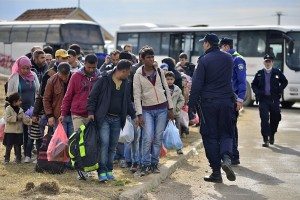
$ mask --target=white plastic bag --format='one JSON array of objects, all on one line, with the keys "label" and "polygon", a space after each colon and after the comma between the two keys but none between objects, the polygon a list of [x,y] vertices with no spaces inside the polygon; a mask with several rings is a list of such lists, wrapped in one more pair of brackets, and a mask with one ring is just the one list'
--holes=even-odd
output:
[{"label": "white plastic bag", "polygon": [[123,129],[124,130],[121,130],[119,138],[119,142],[122,143],[131,143],[134,139],[134,129],[133,125],[131,121],[132,121],[130,117],[128,117],[127,116],[125,125]]},{"label": "white plastic bag", "polygon": [[4,138],[4,133],[5,125],[5,121],[3,117],[0,119],[0,140],[1,142]]},{"label": "white plastic bag", "polygon": [[175,122],[170,120],[169,121],[165,130],[163,134],[163,143],[166,149],[174,149],[178,150],[182,148],[183,146],[183,144],[180,137],[179,132],[179,131],[175,125]]}]

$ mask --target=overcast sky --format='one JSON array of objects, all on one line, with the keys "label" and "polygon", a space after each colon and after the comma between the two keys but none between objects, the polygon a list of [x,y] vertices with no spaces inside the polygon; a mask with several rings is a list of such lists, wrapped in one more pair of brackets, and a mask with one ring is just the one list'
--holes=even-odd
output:
[{"label": "overcast sky", "polygon": [[[128,23],[152,23],[165,24],[184,25],[186,26],[198,24],[207,24],[211,26],[234,25],[273,25],[277,24],[277,18],[275,14],[278,10],[283,13],[281,20],[281,25],[300,25],[300,0],[249,0],[246,2],[242,0],[151,0],[80,0],[80,7],[108,31],[114,35],[121,24]],[[13,20],[28,9],[41,8],[50,8],[77,7],[79,0],[0,0],[0,20]]]}]

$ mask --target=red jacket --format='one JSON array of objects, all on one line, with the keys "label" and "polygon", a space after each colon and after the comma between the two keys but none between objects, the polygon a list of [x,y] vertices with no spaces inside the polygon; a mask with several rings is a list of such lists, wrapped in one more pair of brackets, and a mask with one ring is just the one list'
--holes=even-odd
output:
[{"label": "red jacket", "polygon": [[62,103],[61,110],[61,114],[62,116],[66,116],[70,114],[79,116],[83,117],[87,117],[88,116],[87,105],[87,99],[92,88],[94,84],[97,80],[99,78],[100,74],[97,69],[96,72],[91,76],[93,77],[89,77],[85,75],[84,68],[81,68],[80,70],[73,74],[68,85],[68,87]]}]

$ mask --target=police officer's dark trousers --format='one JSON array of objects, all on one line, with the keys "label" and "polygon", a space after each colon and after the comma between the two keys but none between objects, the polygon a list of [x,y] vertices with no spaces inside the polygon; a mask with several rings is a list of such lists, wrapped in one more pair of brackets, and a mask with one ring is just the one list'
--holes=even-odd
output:
[{"label": "police officer's dark trousers", "polygon": [[220,171],[221,164],[221,160],[225,155],[232,156],[233,130],[233,117],[232,119],[233,111],[233,101],[229,98],[224,99],[202,99],[201,106],[202,112],[200,132],[201,133],[205,150],[206,156],[214,173]]},{"label": "police officer's dark trousers", "polygon": [[259,109],[261,121],[261,133],[263,137],[264,141],[268,141],[270,136],[273,134],[274,135],[277,131],[278,126],[281,119],[280,107],[280,103],[279,99],[275,99],[275,100],[270,96],[262,96],[259,100]]},{"label": "police officer's dark trousers", "polygon": [[233,124],[234,128],[233,131],[234,129],[233,140],[233,145],[232,156],[232,160],[239,160],[238,142],[238,135],[237,122],[239,114],[239,112],[235,110],[237,106],[235,102],[234,106],[233,113]]}]

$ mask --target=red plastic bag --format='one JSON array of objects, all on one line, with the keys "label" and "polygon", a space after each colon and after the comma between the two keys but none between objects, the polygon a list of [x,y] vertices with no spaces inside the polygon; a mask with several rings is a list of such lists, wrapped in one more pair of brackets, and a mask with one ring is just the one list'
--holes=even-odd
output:
[{"label": "red plastic bag", "polygon": [[48,147],[47,152],[47,157],[48,161],[54,161],[65,162],[69,162],[68,151],[68,138],[64,130],[63,126],[60,121],[53,135]]},{"label": "red plastic bag", "polygon": [[160,151],[160,157],[165,157],[167,154],[167,149],[164,147],[163,143]]},{"label": "red plastic bag", "polygon": [[5,122],[4,118],[1,118],[0,121],[0,140],[1,142],[4,138],[4,132],[5,126]]}]

